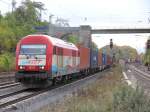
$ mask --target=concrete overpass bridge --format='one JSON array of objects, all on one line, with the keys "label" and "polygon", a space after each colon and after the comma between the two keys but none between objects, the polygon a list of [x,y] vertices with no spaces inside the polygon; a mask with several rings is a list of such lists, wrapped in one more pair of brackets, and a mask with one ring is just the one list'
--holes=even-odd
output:
[{"label": "concrete overpass bridge", "polygon": [[78,27],[58,27],[51,24],[49,26],[49,33],[47,34],[54,36],[58,38],[63,38],[61,37],[66,38],[64,37],[71,34],[73,35],[77,35],[75,36],[79,37],[80,44],[81,43],[85,44],[84,45],[84,46],[89,47],[91,46],[91,35],[94,34],[124,34],[139,33],[150,33],[150,27],[148,28],[123,28],[105,29],[107,28],[103,29],[92,29],[91,26],[87,25],[83,25]]},{"label": "concrete overpass bridge", "polygon": [[133,33],[150,33],[150,28],[123,28],[119,29],[93,29],[91,30],[91,34],[123,34],[128,33],[126,34]]}]

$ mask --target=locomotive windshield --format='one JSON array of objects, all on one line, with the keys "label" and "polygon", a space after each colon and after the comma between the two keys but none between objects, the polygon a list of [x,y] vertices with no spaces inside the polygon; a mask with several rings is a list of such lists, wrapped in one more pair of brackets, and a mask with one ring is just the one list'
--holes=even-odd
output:
[{"label": "locomotive windshield", "polygon": [[23,55],[23,54],[26,55],[26,54],[31,55],[45,55],[46,53],[46,45],[41,45],[37,44],[39,45],[21,45],[20,54]]}]

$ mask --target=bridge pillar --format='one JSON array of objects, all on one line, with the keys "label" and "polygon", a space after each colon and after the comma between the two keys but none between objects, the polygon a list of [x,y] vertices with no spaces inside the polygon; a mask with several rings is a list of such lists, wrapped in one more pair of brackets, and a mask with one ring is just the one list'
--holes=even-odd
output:
[{"label": "bridge pillar", "polygon": [[90,49],[91,45],[91,26],[87,25],[83,25],[79,27],[79,42],[85,46],[85,47],[89,47]]},{"label": "bridge pillar", "polygon": [[79,42],[86,47],[90,48],[91,46],[91,32],[92,34],[91,30],[91,26],[87,25],[83,25],[79,27],[59,27],[52,24],[50,24],[49,27],[49,35],[52,36],[59,38],[65,37],[63,36],[71,33],[73,35],[77,35],[75,36],[79,37]]}]

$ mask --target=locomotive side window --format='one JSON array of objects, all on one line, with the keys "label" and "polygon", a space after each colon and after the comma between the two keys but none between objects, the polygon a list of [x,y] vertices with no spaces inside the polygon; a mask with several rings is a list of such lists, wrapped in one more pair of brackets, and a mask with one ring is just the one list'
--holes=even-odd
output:
[{"label": "locomotive side window", "polygon": [[53,50],[53,54],[56,54],[56,46],[54,46]]},{"label": "locomotive side window", "polygon": [[63,49],[59,47],[57,49],[57,54],[62,56],[63,54]]},{"label": "locomotive side window", "polygon": [[26,54],[31,55],[45,55],[46,53],[46,45],[21,45],[20,54],[23,55],[28,55]]}]

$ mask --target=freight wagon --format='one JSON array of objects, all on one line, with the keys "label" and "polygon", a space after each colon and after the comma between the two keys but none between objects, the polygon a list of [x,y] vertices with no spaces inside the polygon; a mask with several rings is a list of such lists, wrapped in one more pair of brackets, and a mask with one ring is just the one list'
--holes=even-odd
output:
[{"label": "freight wagon", "polygon": [[91,71],[92,73],[97,71],[98,69],[98,50],[94,49],[91,49],[90,52],[90,65]]},{"label": "freight wagon", "polygon": [[107,55],[104,53],[102,53],[102,65],[103,67],[101,68],[105,69],[107,65]]},{"label": "freight wagon", "polygon": [[109,55],[107,55],[107,68],[109,68],[112,64],[112,57]]},{"label": "freight wagon", "polygon": [[79,67],[81,75],[82,74],[88,74],[90,70],[90,48],[87,48],[83,46],[79,45],[77,45],[77,46],[79,50],[79,54],[80,62]]},{"label": "freight wagon", "polygon": [[98,66],[100,71],[104,70],[103,69],[103,68],[102,55],[102,53],[100,52],[98,52]]}]

